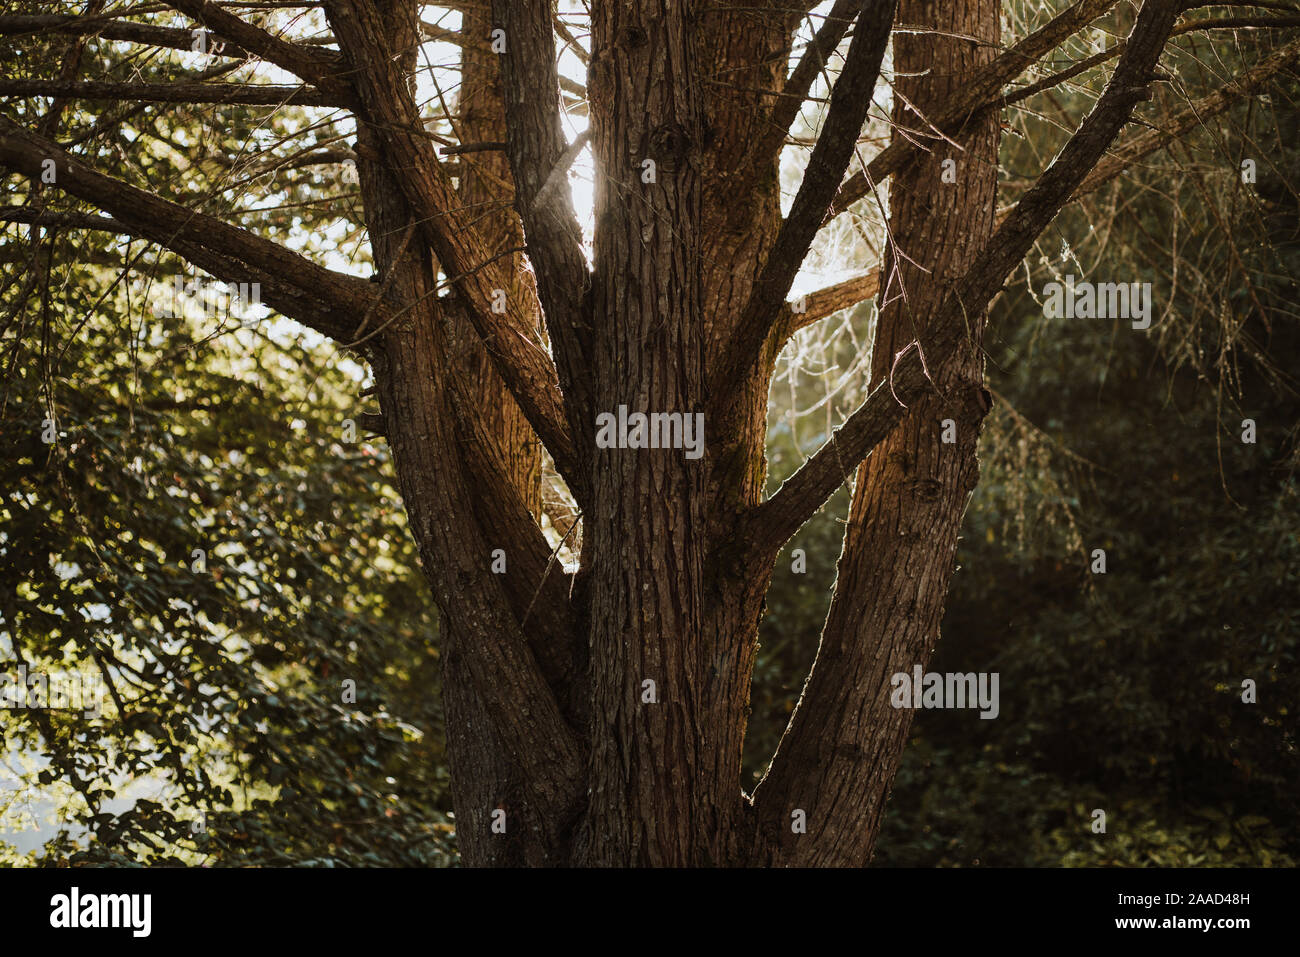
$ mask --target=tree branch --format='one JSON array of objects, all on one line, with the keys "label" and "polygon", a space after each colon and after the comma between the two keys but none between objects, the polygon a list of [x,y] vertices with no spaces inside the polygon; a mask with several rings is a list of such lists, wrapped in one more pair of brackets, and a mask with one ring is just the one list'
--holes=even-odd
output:
[{"label": "tree branch", "polygon": [[[940,117],[928,122],[938,131],[935,135],[955,133],[976,112],[994,104],[1000,95],[1002,87],[1066,38],[1113,6],[1116,0],[1077,0],[1073,5],[995,59],[977,74],[954,102],[950,104]],[[872,185],[880,183],[914,156],[918,147],[906,139],[897,138],[874,158],[864,170],[855,174],[843,183],[825,219],[833,218],[867,195]]]},{"label": "tree branch", "polygon": [[338,95],[298,86],[259,84],[210,83],[199,81],[178,81],[163,83],[129,83],[98,81],[71,81],[0,78],[0,96],[39,96],[94,100],[118,100],[139,102],[202,103],[232,105],[295,105],[321,107],[343,107],[348,103]]},{"label": "tree branch", "polygon": [[[123,20],[109,19],[99,16],[83,16],[42,14],[38,15],[0,15],[0,35],[58,34],[72,36],[93,36],[108,40],[188,51],[193,49],[195,39],[193,31],[182,28],[160,26]],[[206,46],[213,55],[242,59],[250,53],[233,42],[227,42],[219,52],[212,49],[213,43]]]},{"label": "tree branch", "polygon": [[785,87],[773,107],[768,119],[770,127],[765,137],[753,154],[757,162],[767,161],[781,148],[816,78],[825,70],[827,61],[847,32],[853,21],[862,11],[864,0],[837,0],[822,25],[806,48],[799,62],[786,80]]},{"label": "tree branch", "polygon": [[[1006,106],[1019,102],[1071,79],[1104,62],[1120,55],[1125,47],[1125,41],[1121,40],[1110,48],[1080,61],[1067,69],[1050,75],[1040,80],[1012,91],[999,99],[997,105]],[[1300,26],[1300,17],[1231,17],[1191,21],[1177,25],[1170,38],[1193,32],[1219,29],[1274,28]]]},{"label": "tree branch", "polygon": [[[1283,69],[1300,61],[1300,39],[1295,39],[1217,90],[1195,101],[1182,111],[1162,122],[1159,127],[1146,130],[1117,145],[1102,159],[1071,196],[1070,203],[1077,202],[1117,177],[1143,158],[1158,151],[1189,130],[1228,108],[1237,98],[1252,93]],[[804,312],[793,311],[798,301],[787,302],[773,331],[770,353],[774,359],[794,334],[822,319],[874,297],[879,292],[879,270],[877,269],[802,296]]]},{"label": "tree branch", "polygon": [[770,353],[774,360],[792,336],[822,319],[874,297],[879,291],[880,275],[877,269],[811,292],[786,303],[781,310],[770,337]]},{"label": "tree branch", "polygon": [[385,311],[369,282],[321,267],[294,252],[216,218],[169,201],[97,172],[47,139],[29,131],[0,114],[0,164],[38,181],[53,160],[56,187],[112,215],[131,233],[165,246],[216,277],[231,282],[261,282],[264,301],[277,311],[340,341],[347,341],[360,317],[370,314],[383,319]]},{"label": "tree branch", "polygon": [[785,298],[852,157],[855,144],[866,118],[895,15],[896,0],[876,0],[860,17],[841,72],[832,90],[827,120],[815,146],[789,214],[781,228],[728,347],[710,376],[708,394],[718,412],[734,392],[733,385],[757,360],[784,303]]},{"label": "tree branch", "polygon": [[463,41],[459,32],[422,20],[419,25],[421,34],[428,40],[461,45]]},{"label": "tree branch", "polygon": [[[479,516],[486,539],[492,543],[509,544],[508,560],[512,586],[504,591],[516,621],[539,666],[547,687],[554,693],[567,721],[581,727],[578,717],[586,702],[584,678],[574,667],[580,648],[580,633],[575,629],[569,593],[569,576],[555,557],[518,487],[510,480],[511,470],[499,455],[499,443],[488,433],[481,418],[473,415],[456,415],[455,422],[475,504],[474,514]],[[465,375],[447,377],[455,402],[462,408],[472,408],[476,399]]]},{"label": "tree branch", "polygon": [[1146,0],[1117,69],[1091,113],[1035,184],[1005,218],[966,274],[955,284],[916,347],[898,353],[890,379],[878,386],[833,434],[773,496],[755,508],[741,521],[737,539],[750,542],[754,555],[772,556],[852,473],[859,463],[902,419],[907,406],[931,386],[927,367],[938,367],[956,351],[966,326],[965,317],[983,310],[1000,289],[1005,278],[1100,161],[1110,143],[1128,121],[1137,102],[1150,97],[1148,85],[1179,8],[1179,0]]},{"label": "tree branch", "polygon": [[509,51],[500,58],[509,158],[515,184],[515,203],[526,233],[528,255],[536,273],[538,293],[565,399],[568,422],[580,422],[588,419],[587,382],[590,367],[584,344],[590,339],[583,301],[592,281],[582,249],[582,234],[575,215],[567,181],[567,168],[577,154],[566,147],[562,125],[553,22],[548,4],[492,0],[493,16],[509,37]]},{"label": "tree branch", "polygon": [[238,44],[244,49],[266,61],[272,63],[312,84],[325,93],[332,93],[346,101],[352,98],[351,86],[342,79],[343,65],[341,56],[327,51],[310,49],[279,38],[223,9],[211,0],[170,0],[170,5],[227,39]]},{"label": "tree branch", "polygon": [[492,358],[497,371],[571,487],[580,487],[572,439],[563,411],[563,401],[555,366],[543,348],[520,331],[530,329],[530,304],[505,298],[505,313],[494,312],[493,305],[501,300],[496,291],[509,289],[508,263],[488,253],[473,223],[472,211],[463,209],[446,171],[441,167],[424,130],[420,115],[400,66],[379,41],[385,35],[379,11],[372,4],[327,0],[326,8],[341,46],[345,49],[355,72],[355,84],[363,109],[362,117],[383,145],[389,168],[395,171],[407,200],[418,217],[421,235],[437,257]]},{"label": "tree branch", "polygon": [[1075,191],[1072,200],[1080,199],[1121,174],[1140,159],[1163,148],[1172,140],[1228,108],[1236,98],[1253,93],[1269,79],[1287,67],[1300,62],[1300,38],[1297,38],[1234,78],[1218,90],[1197,100],[1156,129],[1149,129],[1128,139],[1096,165]]},{"label": "tree branch", "polygon": [[129,236],[135,235],[134,231],[124,223],[110,217],[72,211],[39,209],[31,207],[0,207],[0,222],[25,224],[53,228],[91,229]]},{"label": "tree branch", "polygon": [[[942,134],[954,134],[974,112],[1017,102],[1075,76],[1096,65],[1122,53],[1126,42],[1122,40],[1109,50],[1086,59],[1068,69],[1004,95],[1000,93],[1002,86],[1067,36],[1112,5],[1113,1],[1091,0],[1091,4],[1081,1],[991,63],[971,85],[958,103],[949,107],[932,125]],[[863,173],[857,173],[844,182],[827,219],[839,215],[868,194],[870,182],[879,183],[912,159],[919,147],[912,143],[898,140],[874,158]],[[1274,26],[1289,26],[1294,18],[1227,18],[1189,22],[1176,27],[1171,36],[1209,29]]]},{"label": "tree branch", "polygon": [[[754,794],[755,849],[764,862],[789,866],[804,863],[851,863],[855,856],[838,854],[836,848],[788,838],[790,810],[815,797],[818,829],[860,819],[864,802],[872,802],[876,814],[887,789],[879,772],[890,767],[896,753],[874,747],[881,735],[898,731],[881,725],[893,713],[880,691],[889,679],[879,666],[877,643],[853,630],[826,636],[812,667],[809,683],[825,680],[825,669],[852,677],[831,701],[821,694],[806,696],[797,706],[769,770]],[[1131,115],[1135,103],[1150,96],[1147,86],[1183,0],[1145,0],[1114,76],[1094,108],[1057,157],[985,245],[968,271],[948,290],[942,307],[922,336],[932,368],[946,362],[964,337],[963,314],[983,309],[1090,170]],[[918,358],[906,374],[908,394],[920,396],[928,381]],[[899,406],[886,391],[883,405]],[[874,392],[868,404],[890,385],[886,382]],[[903,351],[914,357],[921,346]],[[772,537],[763,546],[774,550]]]}]

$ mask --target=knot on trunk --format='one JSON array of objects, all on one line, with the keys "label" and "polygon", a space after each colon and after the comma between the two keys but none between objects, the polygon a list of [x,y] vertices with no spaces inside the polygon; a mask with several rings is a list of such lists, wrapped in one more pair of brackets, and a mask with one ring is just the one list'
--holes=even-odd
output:
[{"label": "knot on trunk", "polygon": [[681,168],[693,147],[692,139],[686,128],[676,122],[658,126],[649,135],[649,156],[654,159],[661,169],[672,172]]}]

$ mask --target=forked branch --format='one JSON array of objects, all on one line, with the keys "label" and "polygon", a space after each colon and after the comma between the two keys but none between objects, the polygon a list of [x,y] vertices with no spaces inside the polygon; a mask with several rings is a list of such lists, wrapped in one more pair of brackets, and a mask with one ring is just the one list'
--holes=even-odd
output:
[{"label": "forked branch", "polygon": [[849,476],[866,455],[901,421],[907,407],[930,386],[927,368],[937,368],[955,353],[966,325],[963,318],[985,309],[1018,261],[1104,157],[1106,149],[1129,119],[1136,103],[1149,98],[1149,83],[1180,6],[1177,0],[1146,0],[1112,80],[1086,119],[1049,167],[1004,220],[968,272],[952,287],[944,304],[916,345],[897,356],[890,380],[878,386],[827,441],[771,498],[755,508],[741,524],[740,535],[759,556],[773,555]]},{"label": "forked branch", "polygon": [[728,396],[734,393],[734,384],[759,358],[762,347],[781,311],[789,289],[853,155],[855,143],[865,121],[894,18],[897,0],[878,0],[863,8],[846,56],[845,65],[832,90],[827,119],[810,158],[798,193],[775,241],[764,268],[743,311],[735,334],[709,378],[710,401],[717,411],[724,411]]}]

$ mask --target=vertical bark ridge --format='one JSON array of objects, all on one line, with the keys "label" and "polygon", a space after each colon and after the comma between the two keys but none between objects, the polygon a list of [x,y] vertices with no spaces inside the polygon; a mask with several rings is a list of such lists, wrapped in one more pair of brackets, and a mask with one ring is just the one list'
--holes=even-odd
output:
[{"label": "vertical bark ridge", "polygon": [[[609,448],[593,452],[591,478],[594,512],[586,517],[583,561],[589,575],[591,704],[590,805],[580,853],[585,863],[609,865],[681,865],[721,863],[729,827],[722,794],[735,796],[736,784],[717,777],[705,683],[710,650],[704,641],[705,459],[688,460],[682,449]],[[598,412],[695,413],[702,409],[704,327],[700,269],[700,180],[696,166],[701,132],[696,78],[688,42],[688,5],[680,0],[645,0],[593,8],[593,46],[589,78],[593,150],[597,171],[592,392]],[[643,702],[647,681],[653,681],[657,702]]]}]

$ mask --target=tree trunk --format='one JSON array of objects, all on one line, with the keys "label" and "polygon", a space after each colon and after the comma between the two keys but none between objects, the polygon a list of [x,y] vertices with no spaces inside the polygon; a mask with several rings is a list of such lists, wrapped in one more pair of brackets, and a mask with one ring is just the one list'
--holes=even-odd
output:
[{"label": "tree trunk", "polygon": [[[358,136],[362,187],[382,293],[395,315],[370,352],[413,533],[444,619],[445,712],[459,844],[466,865],[863,865],[869,860],[912,717],[889,706],[890,675],[927,663],[936,641],[963,513],[977,478],[976,445],[987,404],[980,347],[986,307],[1005,276],[1124,124],[1173,22],[1174,3],[1150,0],[1108,92],[1068,148],[994,236],[999,123],[995,111],[975,111],[941,139],[905,103],[935,114],[995,57],[1000,15],[995,0],[904,0],[900,20],[937,31],[895,35],[896,124],[932,145],[892,179],[889,249],[867,403],[774,499],[764,502],[766,394],[783,331],[782,302],[851,158],[893,21],[893,3],[839,0],[814,44],[824,58],[863,8],[832,93],[823,131],[790,212],[782,219],[776,162],[792,113],[780,107],[796,13],[781,5],[697,7],[673,0],[594,4],[588,94],[597,183],[594,264],[588,271],[563,181],[565,170],[549,5],[495,2],[490,26],[505,28],[499,87],[478,43],[489,22],[469,14],[460,136],[500,137],[503,123],[510,165],[475,161],[455,187],[423,139],[404,132],[421,124],[406,77],[417,23],[412,3],[326,3],[368,117]],[[740,769],[759,619],[779,546],[841,480],[840,453],[859,467],[836,588],[814,669],[768,774],[751,797],[741,793]],[[580,570],[563,572],[537,526],[535,433],[542,435],[584,514]],[[704,416],[704,453],[597,443],[598,417],[624,414]],[[514,213],[491,209],[485,183],[510,180]],[[802,98],[818,61],[809,60],[789,77]],[[436,253],[454,294],[438,296]],[[508,315],[486,307],[504,289]],[[506,570],[493,573],[495,549],[505,550]],[[543,311],[554,362],[542,352]],[[955,442],[941,441],[945,418],[955,427]],[[516,259],[521,234],[532,270]]]},{"label": "tree trunk", "polygon": [[[491,611],[502,603],[492,592],[507,585],[497,576],[484,575],[495,549],[503,548],[507,569],[521,558],[511,546],[519,539],[513,530],[479,528],[474,513],[452,503],[474,500],[475,477],[461,473],[452,450],[472,443],[472,438],[457,435],[453,405],[471,403],[482,412],[477,438],[490,447],[493,468],[532,516],[540,513],[540,446],[492,368],[479,338],[451,304],[435,296],[435,265],[409,235],[416,215],[385,164],[366,158],[382,155],[382,144],[364,127],[359,135],[359,173],[377,273],[397,309],[411,307],[407,316],[386,330],[371,358],[398,473],[425,569],[460,566],[454,576],[429,575],[440,596],[445,727],[460,848],[466,864],[488,866],[559,864],[565,859],[573,781],[564,781],[542,754],[526,754],[512,727],[513,712],[501,708],[502,700],[525,701],[544,692],[511,686],[510,667],[485,670],[485,636],[506,656],[523,654],[513,622],[493,621]],[[500,93],[483,62],[481,49],[466,54],[468,82],[462,94],[461,123],[474,135],[502,135]],[[370,30],[369,42],[412,70],[418,21],[413,4],[390,0],[375,21],[357,27]],[[485,215],[480,227],[500,249],[519,246],[518,224],[504,207]],[[479,203],[500,202],[500,188],[489,190],[471,173],[465,185],[467,196]],[[516,264],[507,296],[523,297],[528,284],[525,271]],[[488,176],[509,179],[503,163],[482,162]],[[455,524],[435,528],[426,515],[456,516]],[[452,362],[453,374],[438,365],[440,356]],[[460,394],[452,395],[452,382],[462,383]],[[553,743],[565,749],[567,733]],[[576,767],[574,754],[566,752],[567,763]]]},{"label": "tree trunk", "polygon": [[[970,335],[952,361],[931,367],[935,387],[911,407],[905,420],[858,469],[832,604],[803,701],[780,746],[805,760],[781,765],[758,789],[770,806],[757,854],[764,863],[860,866],[868,861],[914,713],[890,706],[890,676],[927,663],[937,639],[962,517],[977,479],[976,444],[989,399],[983,387],[983,309],[969,315]],[[965,273],[992,234],[995,218],[999,125],[996,113],[973,119],[950,143],[932,142],[931,151],[892,179],[890,189],[890,236],[871,369],[872,388],[888,382],[896,354],[916,341],[940,308],[951,285]],[[938,111],[976,68],[991,61],[999,38],[999,2],[980,0],[957,4],[926,0],[902,0],[899,21],[943,32],[895,34],[894,55],[897,90],[893,123],[913,137],[926,126],[908,102],[928,116]],[[807,834],[792,834],[789,815],[798,808],[806,813]],[[942,443],[943,419],[953,419],[956,443]],[[955,182],[944,182],[945,162],[954,161]]]}]

